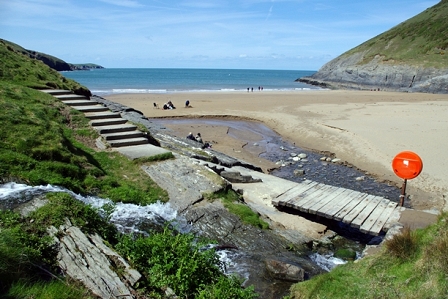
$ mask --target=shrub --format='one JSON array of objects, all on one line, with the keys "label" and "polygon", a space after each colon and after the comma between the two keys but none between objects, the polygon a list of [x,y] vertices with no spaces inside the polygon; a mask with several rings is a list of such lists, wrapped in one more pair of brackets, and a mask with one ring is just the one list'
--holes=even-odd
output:
[{"label": "shrub", "polygon": [[385,243],[385,248],[391,255],[401,259],[405,260],[409,258],[414,254],[417,247],[417,237],[415,233],[408,227],[404,227],[400,234],[395,235],[392,239],[387,240]]},{"label": "shrub", "polygon": [[169,287],[173,289],[178,296],[189,298],[203,286],[209,285],[217,281],[217,278],[221,275],[219,266],[220,262],[214,250],[203,250],[209,241],[202,239],[196,239],[193,234],[177,234],[167,228],[162,233],[154,233],[148,237],[138,237],[134,238],[128,235],[122,236],[116,248],[123,256],[127,257],[130,261],[139,271],[145,275],[148,290],[161,290]]}]

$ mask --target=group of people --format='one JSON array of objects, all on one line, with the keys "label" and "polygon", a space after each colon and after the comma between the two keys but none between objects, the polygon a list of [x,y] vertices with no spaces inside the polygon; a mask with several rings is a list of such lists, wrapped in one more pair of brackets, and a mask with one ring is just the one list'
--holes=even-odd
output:
[{"label": "group of people", "polygon": [[165,110],[170,109],[174,109],[176,108],[171,101],[169,101],[163,105],[163,109]]},{"label": "group of people", "polygon": [[211,145],[207,142],[204,143],[202,137],[200,133],[196,133],[198,134],[195,136],[194,136],[191,131],[187,136],[186,138],[190,140],[192,140],[198,142],[202,144],[202,149],[209,148],[211,148]]},{"label": "group of people", "polygon": [[[176,108],[171,101],[169,101],[163,105],[163,109],[165,110],[172,109],[176,109]],[[192,108],[191,104],[190,106],[190,102],[188,99],[185,103],[185,107],[188,108]],[[154,107],[158,109],[159,107],[157,103],[153,103]]]},{"label": "group of people", "polygon": [[[254,89],[253,87],[249,88],[248,86],[247,91],[247,92],[251,91],[252,93]],[[258,90],[261,91],[263,90],[263,87],[262,86],[258,86]]]}]

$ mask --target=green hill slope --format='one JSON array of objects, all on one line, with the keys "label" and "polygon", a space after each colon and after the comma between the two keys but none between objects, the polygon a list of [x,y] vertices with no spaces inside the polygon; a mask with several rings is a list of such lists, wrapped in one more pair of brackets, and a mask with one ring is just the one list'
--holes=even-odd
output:
[{"label": "green hill slope", "polygon": [[71,90],[75,93],[87,96],[91,96],[91,92],[87,88],[72,80],[66,78],[56,71],[45,64],[41,61],[36,59],[30,59],[27,55],[23,54],[20,48],[15,48],[1,40],[0,42],[0,81],[5,81],[24,86],[36,89],[64,89]]},{"label": "green hill slope", "polygon": [[374,59],[376,55],[382,56],[383,63],[402,64],[414,65],[421,67],[448,68],[448,0],[443,0],[438,4],[428,9],[414,17],[373,38],[345,53],[341,56],[351,55],[357,53],[364,53],[363,58],[359,63],[364,64]]},{"label": "green hill slope", "polygon": [[333,88],[364,89],[377,89],[394,91],[448,93],[448,7],[448,0],[442,0],[441,2],[410,19],[375,37],[348,51],[324,65],[318,72],[311,76],[297,79],[302,82]]}]

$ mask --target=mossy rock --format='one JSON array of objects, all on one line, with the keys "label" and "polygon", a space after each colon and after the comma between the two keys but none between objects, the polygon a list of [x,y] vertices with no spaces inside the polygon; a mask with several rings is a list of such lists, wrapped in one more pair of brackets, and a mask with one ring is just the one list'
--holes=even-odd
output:
[{"label": "mossy rock", "polygon": [[338,249],[334,254],[335,257],[346,260],[352,260],[356,259],[356,253],[354,250],[350,249]]}]

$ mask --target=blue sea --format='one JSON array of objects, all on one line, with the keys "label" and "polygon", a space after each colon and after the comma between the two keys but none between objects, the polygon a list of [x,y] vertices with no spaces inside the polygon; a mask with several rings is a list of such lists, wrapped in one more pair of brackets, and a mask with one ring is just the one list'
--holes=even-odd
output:
[{"label": "blue sea", "polygon": [[316,71],[294,70],[264,70],[234,69],[179,69],[157,68],[106,68],[104,69],[95,69],[87,71],[81,71],[61,72],[66,77],[72,79],[89,88],[93,94],[100,95],[106,95],[122,93],[163,93],[212,91],[216,92],[223,91],[241,91],[250,88],[257,90],[262,87],[264,91],[283,90],[287,91],[316,89],[320,88],[299,82],[294,81],[300,77],[312,75]]}]

